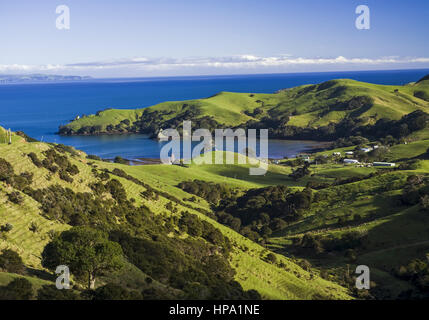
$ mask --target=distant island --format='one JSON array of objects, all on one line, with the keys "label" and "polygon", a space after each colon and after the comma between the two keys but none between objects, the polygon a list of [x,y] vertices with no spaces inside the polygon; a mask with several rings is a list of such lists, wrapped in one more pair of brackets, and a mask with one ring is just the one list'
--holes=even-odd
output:
[{"label": "distant island", "polygon": [[78,76],[70,75],[72,76],[58,75],[32,74],[28,74],[26,75],[0,75],[0,84],[20,83],[37,82],[46,82],[69,81],[80,81],[85,80],[92,79],[92,77],[86,76]]}]

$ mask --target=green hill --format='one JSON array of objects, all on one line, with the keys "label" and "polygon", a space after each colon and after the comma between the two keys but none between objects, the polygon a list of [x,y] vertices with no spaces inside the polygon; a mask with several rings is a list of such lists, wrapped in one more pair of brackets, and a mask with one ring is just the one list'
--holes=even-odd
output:
[{"label": "green hill", "polygon": [[[200,221],[206,221],[223,235],[232,245],[228,260],[228,264],[234,274],[234,279],[246,290],[256,290],[266,299],[311,299],[317,296],[332,299],[350,299],[345,289],[332,282],[320,278],[316,269],[300,268],[299,261],[278,254],[275,263],[266,259],[270,251],[210,218],[210,205],[203,200],[195,202],[189,200],[190,195],[177,187],[177,183],[170,177],[183,181],[193,176],[198,177],[202,171],[196,171],[190,175],[194,168],[182,168],[175,166],[129,166],[88,159],[84,153],[67,147],[37,142],[29,142],[15,135],[13,144],[0,144],[0,171],[1,175],[0,190],[0,225],[10,224],[14,227],[9,231],[1,231],[0,249],[10,248],[19,253],[27,268],[41,272],[46,271],[41,265],[41,251],[56,233],[66,230],[77,224],[99,225],[108,230],[118,228],[125,230],[132,241],[147,241],[148,245],[157,243],[173,250],[184,250],[180,246],[198,245],[199,250],[213,246],[203,238],[192,236],[179,230],[175,224],[185,212],[196,215]],[[179,297],[185,289],[151,271],[150,264],[144,266],[131,255],[126,257],[129,262],[127,272],[103,277],[98,285],[111,282],[120,283],[136,290],[151,288],[163,297]],[[135,227],[128,222],[130,218],[117,211],[107,213],[108,206],[117,205],[109,192],[104,192],[101,199],[94,190],[94,183],[105,184],[113,179],[119,181],[125,191],[128,206],[147,208],[144,227]],[[261,182],[222,177],[212,172],[213,180],[222,181],[243,189],[259,186]],[[81,212],[79,193],[83,198],[85,194],[93,201],[103,201],[106,211],[91,207],[91,202],[87,202]],[[177,251],[198,263],[198,252]],[[173,223],[169,232],[159,233],[166,222]],[[145,282],[148,276],[154,281],[149,285]],[[146,191],[158,196],[141,195]],[[13,174],[8,169],[6,163],[13,167]],[[66,204],[71,201],[75,202],[71,208]],[[107,179],[100,174],[107,171]],[[73,217],[71,209],[79,216]],[[57,197],[64,197],[59,203]],[[51,166],[59,166],[54,171]],[[158,221],[156,226],[150,221]],[[71,173],[65,174],[61,169]],[[24,180],[19,177],[30,177]]]},{"label": "green hill", "polygon": [[[374,125],[379,119],[397,120],[417,110],[429,113],[429,87],[424,77],[419,82],[400,86],[378,85],[345,79],[328,81],[317,85],[306,85],[280,91],[274,94],[259,94],[222,92],[206,99],[166,102],[143,109],[129,110],[111,109],[99,112],[95,115],[85,116],[60,128],[60,134],[88,134],[136,132],[156,135],[160,129],[180,127],[182,120],[193,120],[195,127],[209,128],[222,127],[272,128],[272,135],[279,137],[304,137],[303,129],[319,129],[338,124],[350,119],[359,127]],[[314,135],[312,131],[306,135]]]},{"label": "green hill", "polygon": [[[64,134],[111,134],[133,132],[156,134],[161,128],[180,127],[181,121],[192,119],[196,126],[212,129],[221,126],[256,128],[269,128],[271,136],[303,138],[317,136],[335,140],[335,149],[322,151],[312,155],[310,164],[301,159],[284,159],[277,165],[271,164],[264,176],[249,176],[250,164],[206,165],[153,165],[131,166],[103,161],[67,146],[35,142],[22,133],[12,133],[12,144],[8,143],[6,130],[0,129],[0,250],[10,248],[22,256],[32,283],[40,288],[39,275],[49,275],[42,265],[42,252],[45,246],[62,232],[76,226],[87,226],[108,232],[110,239],[122,245],[125,268],[120,273],[103,275],[96,286],[114,283],[130,290],[140,290],[144,298],[170,299],[175,298],[193,299],[198,292],[204,298],[239,299],[260,296],[265,299],[349,299],[353,297],[377,299],[427,298],[429,266],[425,259],[429,249],[429,128],[428,78],[402,86],[383,86],[348,80],[335,80],[283,90],[275,94],[221,93],[206,99],[164,103],[144,109],[132,110],[108,110],[76,120],[59,130]],[[363,263],[371,269],[372,290],[356,291],[354,268]],[[333,153],[346,151],[354,151],[364,165],[346,165]],[[369,166],[373,161],[396,162],[395,167],[383,168]],[[365,153],[358,150],[365,145],[379,145],[378,149]],[[1,285],[12,279],[9,272],[0,274]],[[76,289],[83,289],[79,279]]]}]

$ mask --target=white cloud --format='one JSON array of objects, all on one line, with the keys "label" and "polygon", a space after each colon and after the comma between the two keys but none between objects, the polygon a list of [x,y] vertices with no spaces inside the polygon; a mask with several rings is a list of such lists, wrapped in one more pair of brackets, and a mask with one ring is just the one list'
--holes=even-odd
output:
[{"label": "white cloud", "polygon": [[124,69],[131,68],[137,71],[143,71],[189,69],[211,69],[240,70],[255,69],[262,70],[275,67],[285,69],[289,67],[310,66],[375,66],[409,64],[429,64],[429,57],[413,57],[403,58],[395,56],[376,58],[348,58],[341,56],[333,58],[318,58],[295,57],[288,55],[283,55],[267,57],[257,56],[248,54],[242,55],[219,57],[199,57],[177,58],[158,58],[138,57],[127,59],[119,59],[115,60],[86,62],[70,64],[26,65],[15,64],[7,65],[0,65],[0,73],[6,73],[51,72],[85,72],[101,70],[117,69]]}]

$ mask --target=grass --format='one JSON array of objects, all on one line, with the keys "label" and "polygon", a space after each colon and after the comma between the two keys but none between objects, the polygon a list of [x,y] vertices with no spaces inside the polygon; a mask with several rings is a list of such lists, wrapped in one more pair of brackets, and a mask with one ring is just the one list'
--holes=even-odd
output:
[{"label": "grass", "polygon": [[[353,183],[327,189],[334,195],[344,195],[339,200],[323,203],[312,208],[303,220],[290,226],[280,234],[275,234],[271,239],[270,249],[281,251],[290,244],[290,237],[310,231],[338,235],[355,230],[367,230],[376,250],[392,249],[381,252],[388,261],[394,261],[398,250],[405,255],[396,261],[404,261],[426,247],[422,246],[411,247],[409,251],[400,248],[394,249],[399,244],[417,244],[427,235],[426,222],[421,220],[421,213],[396,208],[392,199],[400,193],[401,187],[407,176],[416,172],[429,173],[429,161],[420,160],[415,170],[395,172]],[[42,188],[54,184],[59,184],[77,191],[89,191],[87,184],[95,180],[91,171],[92,167],[112,169],[119,168],[159,190],[169,193],[195,209],[200,208],[210,210],[210,206],[204,199],[199,199],[195,202],[187,202],[191,195],[176,187],[179,182],[196,179],[219,183],[224,183],[233,188],[246,189],[281,184],[303,189],[309,180],[324,182],[331,182],[336,179],[355,176],[362,177],[377,170],[373,168],[359,168],[337,164],[311,165],[312,176],[295,181],[288,177],[292,168],[279,165],[270,165],[266,176],[249,176],[249,164],[237,165],[198,165],[193,163],[186,167],[161,165],[132,166],[96,161],[89,165],[85,153],[79,153],[75,156],[67,154],[70,161],[78,166],[80,172],[73,183],[68,183],[59,179],[57,175],[50,176],[47,170],[35,167],[26,154],[34,151],[41,159],[43,151],[50,147],[44,143],[27,143],[20,138],[11,145],[0,144],[1,156],[12,163],[17,174],[26,171],[34,173],[33,188]],[[315,276],[299,267],[295,260],[281,255],[277,255],[278,263],[265,262],[264,257],[269,251],[199,212],[179,204],[178,211],[187,210],[212,223],[231,239],[235,248],[231,257],[231,265],[236,271],[236,280],[246,289],[256,289],[267,299],[309,299],[317,297],[348,299],[347,291],[338,285],[320,278],[317,270],[311,270]],[[23,205],[14,205],[7,200],[7,194],[13,190],[2,182],[0,186],[0,223],[10,223],[15,226],[6,239],[0,242],[0,248],[13,248],[21,254],[26,264],[36,269],[42,269],[40,265],[40,253],[49,239],[48,231],[52,230],[61,231],[69,228],[69,226],[42,218],[38,204],[25,195]],[[129,198],[135,198],[137,204],[145,204],[155,213],[168,213],[165,207],[169,200],[162,197],[157,201],[148,201],[140,197],[143,187],[123,178],[116,177],[124,186]],[[398,158],[406,154],[417,155],[426,147],[427,140],[403,145],[392,147],[391,155]],[[376,212],[378,219],[356,225],[352,224],[346,227],[337,226],[337,217],[346,216],[348,220],[355,214],[360,214],[363,219]],[[381,283],[390,277],[389,272],[381,267],[375,255],[369,251],[362,256],[362,261],[375,264]],[[143,282],[146,276],[131,266],[130,275]],[[29,230],[29,225],[34,222],[40,226],[39,232],[35,233]],[[393,190],[380,191],[385,185],[393,185]],[[127,283],[131,287],[132,279],[127,279]],[[405,235],[398,237],[405,229]]]},{"label": "grass", "polygon": [[[271,180],[264,182],[263,178],[248,178],[248,165],[237,166],[236,172],[243,172],[243,176],[232,178],[227,176],[233,172],[233,167],[219,165],[219,170],[229,169],[229,173],[220,174],[216,166],[201,166],[192,165],[188,168],[160,165],[130,166],[99,161],[93,161],[89,164],[85,154],[81,152],[74,156],[66,154],[70,161],[78,166],[80,173],[74,177],[73,184],[60,180],[58,174],[52,175],[45,168],[37,168],[26,155],[30,152],[34,152],[43,160],[43,151],[50,147],[44,143],[28,143],[21,139],[11,144],[0,144],[1,157],[12,163],[16,174],[28,171],[34,174],[32,188],[44,188],[57,183],[76,192],[90,191],[88,184],[96,180],[91,171],[94,165],[99,169],[108,169],[119,168],[157,189],[170,194],[183,201],[191,195],[176,187],[178,182],[192,178],[218,182],[224,182],[240,188],[249,188],[258,187],[272,183],[280,182],[287,172],[287,168],[276,166],[267,175]],[[268,250],[204,215],[198,211],[178,204],[178,211],[188,211],[213,224],[235,244],[231,259],[231,265],[236,271],[236,280],[246,289],[254,289],[259,291],[265,299],[309,299],[315,296],[337,299],[349,299],[346,289],[322,279],[316,275],[311,277],[309,273],[298,266],[293,259],[278,255],[278,262],[283,261],[284,267],[264,261],[264,256],[270,252]],[[0,224],[11,223],[14,227],[7,235],[6,239],[0,241],[0,248],[12,248],[20,254],[27,266],[41,271],[40,255],[49,238],[49,231],[63,231],[71,226],[46,219],[41,215],[39,204],[23,193],[24,201],[22,205],[16,205],[9,202],[6,194],[14,189],[2,182],[0,186]],[[129,198],[136,198],[136,205],[145,204],[155,213],[168,213],[164,206],[171,201],[161,196],[158,201],[144,199],[139,195],[145,188],[128,180],[115,176],[123,185]],[[192,207],[210,209],[210,205],[201,199],[198,203],[188,202]],[[133,267],[129,271],[142,281],[146,277]],[[39,227],[37,232],[30,231],[29,226],[35,222]],[[10,276],[1,275],[10,280]],[[128,279],[128,284],[133,281]]]},{"label": "grass", "polygon": [[[337,284],[322,279],[315,268],[307,271],[299,267],[297,259],[277,254],[277,262],[271,263],[264,259],[271,250],[285,253],[291,246],[293,237],[309,232],[327,236],[339,237],[352,231],[367,232],[369,245],[360,251],[357,263],[370,265],[376,283],[396,294],[410,288],[408,284],[393,277],[390,269],[422,255],[429,250],[427,239],[429,218],[415,207],[407,208],[396,203],[407,177],[412,174],[429,174],[429,162],[421,157],[429,147],[429,130],[417,131],[410,137],[416,141],[391,147],[385,155],[389,161],[401,162],[411,158],[420,158],[414,170],[390,172],[357,182],[331,187],[314,192],[328,195],[322,200],[313,204],[300,221],[291,224],[270,238],[269,248],[265,248],[201,213],[198,209],[211,210],[209,203],[199,197],[196,202],[187,201],[192,196],[177,187],[180,182],[197,179],[209,182],[226,184],[232,188],[247,189],[279,184],[301,189],[311,181],[330,183],[339,178],[364,177],[379,170],[375,168],[362,168],[331,163],[311,166],[311,175],[296,181],[288,177],[293,168],[280,165],[270,165],[265,175],[253,176],[249,174],[250,164],[198,165],[194,163],[184,166],[149,165],[141,166],[130,166],[99,161],[88,161],[84,153],[66,154],[70,161],[78,166],[80,172],[71,184],[41,168],[37,168],[26,155],[31,151],[43,158],[42,152],[50,147],[43,143],[29,143],[13,133],[11,146],[7,144],[6,131],[0,127],[0,155],[12,164],[17,174],[28,171],[34,174],[32,188],[44,188],[57,183],[76,192],[90,192],[89,183],[97,181],[91,171],[93,167],[110,170],[118,168],[155,188],[179,199],[178,211],[188,211],[211,223],[230,239],[234,247],[230,262],[236,273],[235,278],[246,290],[257,289],[265,299],[350,299],[347,290]],[[384,86],[343,79],[316,85],[308,85],[281,91],[275,94],[256,94],[223,92],[205,99],[161,103],[149,108],[172,113],[163,116],[165,120],[178,116],[192,106],[201,111],[200,116],[212,116],[219,122],[227,126],[236,126],[267,115],[275,117],[291,113],[290,125],[317,127],[340,121],[349,115],[372,124],[379,118],[399,119],[404,115],[418,109],[429,112],[429,102],[413,97],[416,90],[429,91],[428,81],[399,86]],[[27,266],[41,271],[40,254],[48,241],[50,231],[63,231],[71,226],[43,218],[37,202],[25,195],[23,205],[14,205],[8,199],[7,194],[14,191],[10,185],[0,182],[0,224],[11,223],[14,227],[0,243],[0,249],[11,248],[19,252]],[[144,109],[128,110],[111,109],[71,122],[68,126],[76,130],[82,127],[116,125],[126,118],[134,123]],[[156,201],[143,199],[140,194],[145,188],[129,180],[115,176],[123,185],[129,198],[134,198],[137,205],[145,205],[155,213],[174,214],[166,211],[166,204],[171,201],[163,197]],[[370,96],[374,102],[373,107],[354,110],[338,110],[338,104],[357,96]],[[147,276],[128,263],[126,275],[112,276],[117,282],[123,281],[126,286],[133,287],[133,281],[143,282]],[[315,263],[334,268],[344,268],[346,263],[344,257],[335,255],[324,260],[314,259]],[[15,275],[0,272],[0,284],[9,282]],[[345,152],[355,148],[349,147],[318,153],[330,155],[334,152]],[[249,115],[258,107],[264,113],[256,118]],[[29,226],[34,223],[39,226],[38,232],[31,232]],[[42,286],[43,280],[31,278],[37,286]],[[346,218],[346,224],[338,224],[338,218]],[[357,214],[362,220],[353,220]]]},{"label": "grass", "polygon": [[429,140],[422,140],[406,144],[402,144],[396,145],[390,148],[389,152],[387,155],[389,161],[397,161],[403,159],[415,158],[420,156],[425,153],[429,148]]},{"label": "grass", "polygon": [[0,272],[0,286],[5,286],[11,282],[13,280],[19,278],[24,278],[31,282],[33,286],[34,293],[36,294],[37,290],[41,288],[44,285],[50,285],[54,284],[50,281],[45,280],[34,277],[29,276],[25,276],[11,273],[4,272]]},{"label": "grass", "polygon": [[[260,117],[269,115],[273,117],[283,115],[287,113],[292,114],[289,125],[301,127],[317,127],[326,125],[332,122],[338,122],[348,116],[372,123],[381,118],[398,119],[411,112],[417,110],[429,111],[429,102],[415,97],[414,92],[419,89],[429,93],[429,86],[418,84],[410,84],[402,86],[391,86],[372,84],[346,79],[342,79],[311,86],[307,85],[284,90],[274,94],[260,94],[221,92],[209,98],[183,101],[165,102],[148,108],[152,110],[169,111],[168,115],[163,116],[164,121],[181,115],[192,107],[200,111],[199,117],[212,116],[220,123],[227,127],[233,127],[241,125],[250,120],[258,121]],[[103,130],[110,124],[115,125],[119,124],[121,120],[127,119],[133,122],[141,115],[144,109],[140,108],[132,110],[112,109],[101,112],[97,115],[83,117],[66,125],[75,131],[85,126],[101,126]],[[369,108],[363,107],[351,110],[343,110],[338,107],[340,102],[348,102],[352,97],[364,96],[371,97],[375,103]],[[257,107],[264,113],[256,118],[247,114],[253,112]]]}]

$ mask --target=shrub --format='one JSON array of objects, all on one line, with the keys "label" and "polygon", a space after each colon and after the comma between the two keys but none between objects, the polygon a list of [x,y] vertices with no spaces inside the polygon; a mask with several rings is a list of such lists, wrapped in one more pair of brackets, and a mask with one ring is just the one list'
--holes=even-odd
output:
[{"label": "shrub", "polygon": [[18,253],[10,249],[6,249],[1,252],[0,257],[0,269],[1,269],[8,272],[14,273],[23,274],[25,270],[25,267],[21,258]]},{"label": "shrub", "polygon": [[32,161],[35,166],[39,167],[39,168],[43,166],[43,164],[42,163],[34,152],[32,152],[28,154],[28,156]]},{"label": "shrub", "polygon": [[9,201],[10,201],[16,204],[20,204],[22,203],[24,199],[22,195],[18,192],[16,191],[14,191],[9,194],[8,193],[8,197]]},{"label": "shrub", "polygon": [[138,300],[142,299],[141,293],[126,290],[126,289],[119,285],[110,283],[98,288],[95,290],[93,299],[96,300]]},{"label": "shrub", "polygon": [[60,290],[55,287],[57,286],[51,285],[43,285],[42,288],[37,291],[37,299],[40,300],[77,300],[80,298],[79,297],[74,291],[70,290]]},{"label": "shrub", "polygon": [[424,91],[417,91],[415,92],[414,93],[414,97],[416,97],[423,100],[428,101],[429,101],[429,94]]},{"label": "shrub", "polygon": [[311,263],[307,260],[305,259],[301,259],[297,261],[297,264],[303,269],[307,271],[310,271],[312,267]]},{"label": "shrub", "polygon": [[114,162],[116,163],[123,164],[128,164],[128,161],[123,158],[119,156],[117,156],[114,158]]},{"label": "shrub", "polygon": [[93,155],[89,155],[88,154],[87,159],[94,160],[96,160],[101,161],[102,160],[99,156]]},{"label": "shrub", "polygon": [[6,224],[0,227],[0,231],[3,232],[8,232],[12,230],[13,229],[13,225],[9,223],[6,223]]},{"label": "shrub", "polygon": [[54,146],[56,150],[62,153],[66,153],[67,152],[71,154],[72,156],[76,156],[79,155],[75,148],[71,146],[69,146],[62,144],[58,144]]},{"label": "shrub", "polygon": [[275,263],[277,262],[277,258],[273,253],[269,253],[266,258],[268,262]]},{"label": "shrub", "polygon": [[37,233],[39,231],[39,227],[37,223],[35,222],[31,222],[29,229],[31,231],[34,233]]},{"label": "shrub", "polygon": [[182,216],[179,221],[179,228],[183,231],[187,231],[188,234],[192,236],[198,237],[202,235],[203,231],[203,225],[199,218],[196,215],[186,212],[182,214]]},{"label": "shrub", "polygon": [[66,171],[62,170],[60,170],[59,173],[60,180],[61,179],[67,182],[72,183],[74,181],[72,177],[70,177],[70,176]]},{"label": "shrub", "polygon": [[12,166],[9,162],[2,158],[0,158],[0,181],[6,181],[11,178],[14,174],[14,171]]},{"label": "shrub", "polygon": [[69,174],[74,175],[78,174],[79,172],[79,170],[77,166],[75,165],[69,165],[66,170]]},{"label": "shrub", "polygon": [[24,278],[18,278],[11,281],[8,285],[4,287],[0,287],[0,300],[30,300],[33,296],[33,288],[31,282]]}]

